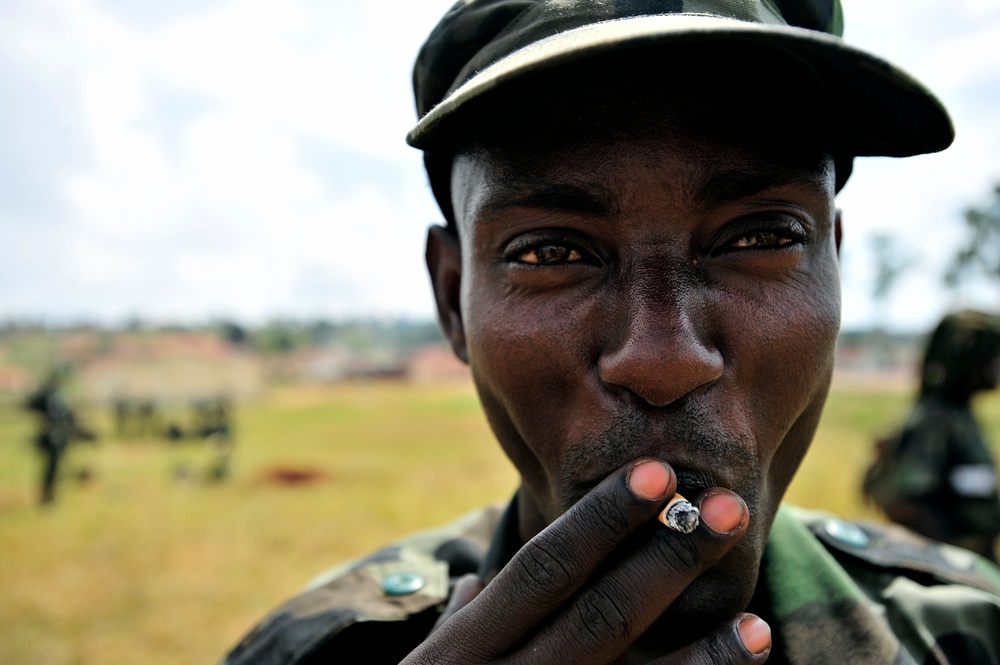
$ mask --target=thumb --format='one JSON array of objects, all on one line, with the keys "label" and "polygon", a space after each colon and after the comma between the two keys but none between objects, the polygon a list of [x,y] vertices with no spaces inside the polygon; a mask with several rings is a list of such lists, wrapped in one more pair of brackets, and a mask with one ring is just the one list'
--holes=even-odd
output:
[{"label": "thumb", "polygon": [[462,576],[456,583],[450,599],[444,611],[435,623],[431,631],[431,635],[437,630],[452,616],[477,597],[484,587],[481,579],[476,575],[471,573]]}]

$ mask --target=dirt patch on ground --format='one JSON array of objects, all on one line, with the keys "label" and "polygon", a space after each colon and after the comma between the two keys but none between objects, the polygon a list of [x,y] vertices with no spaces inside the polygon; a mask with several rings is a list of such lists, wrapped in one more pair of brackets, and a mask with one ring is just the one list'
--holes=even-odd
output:
[{"label": "dirt patch on ground", "polygon": [[310,484],[329,480],[329,473],[323,469],[303,467],[269,467],[260,472],[259,480],[262,484],[290,486]]}]

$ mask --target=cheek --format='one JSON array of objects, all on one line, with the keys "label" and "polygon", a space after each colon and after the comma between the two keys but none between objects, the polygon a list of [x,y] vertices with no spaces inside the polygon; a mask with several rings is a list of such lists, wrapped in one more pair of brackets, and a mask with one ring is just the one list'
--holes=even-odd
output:
[{"label": "cheek", "polygon": [[[825,390],[833,364],[837,337],[840,327],[840,288],[838,271],[832,257],[823,258],[819,267],[798,272],[779,283],[735,280],[719,293],[717,321],[724,331],[719,337],[727,367],[736,384],[755,397],[753,419],[764,429],[788,428],[795,417],[812,402],[818,391]],[[768,439],[780,440],[779,436]]]},{"label": "cheek", "polygon": [[829,387],[835,358],[835,351],[840,322],[840,296],[839,275],[834,261],[812,279],[795,284],[781,300],[751,299],[745,319],[763,323],[757,328],[761,334],[753,340],[754,347],[741,356],[746,359],[740,369],[756,384],[753,392],[761,397],[754,406],[751,417],[761,437],[760,462],[766,473],[764,504],[775,508],[808,449],[816,430]]},{"label": "cheek", "polygon": [[473,272],[473,278],[462,286],[476,297],[463,297],[463,315],[470,366],[487,416],[498,438],[515,464],[527,476],[534,474],[551,475],[537,467],[554,470],[579,419],[572,418],[585,394],[581,377],[591,377],[592,323],[598,316],[592,303],[582,298],[531,297],[511,292],[499,285],[503,281]]}]

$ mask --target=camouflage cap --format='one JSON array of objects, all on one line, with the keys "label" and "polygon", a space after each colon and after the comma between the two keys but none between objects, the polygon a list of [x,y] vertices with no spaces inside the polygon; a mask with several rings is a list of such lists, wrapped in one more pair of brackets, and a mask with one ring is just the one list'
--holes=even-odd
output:
[{"label": "camouflage cap", "polygon": [[997,371],[992,366],[1000,356],[1000,316],[976,310],[963,310],[946,315],[939,323],[929,337],[922,367],[920,392],[922,396],[940,395],[957,400],[967,399],[975,392],[996,386],[983,385],[984,372]]},{"label": "camouflage cap", "polygon": [[651,62],[668,47],[679,45],[769,45],[812,65],[842,107],[838,115],[841,149],[851,156],[905,156],[940,151],[952,143],[954,131],[946,110],[934,95],[912,77],[882,59],[847,45],[841,38],[843,23],[840,0],[460,0],[449,10],[422,47],[414,69],[413,80],[419,121],[406,138],[413,147],[431,151],[446,140],[460,110],[473,100],[506,87],[529,72],[537,72],[628,49],[648,56]]}]

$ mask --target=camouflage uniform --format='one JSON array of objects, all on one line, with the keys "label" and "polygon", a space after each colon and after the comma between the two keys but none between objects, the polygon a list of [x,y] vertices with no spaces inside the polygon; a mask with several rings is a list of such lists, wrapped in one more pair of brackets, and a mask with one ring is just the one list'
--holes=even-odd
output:
[{"label": "camouflage uniform", "polygon": [[41,417],[40,431],[35,439],[36,448],[44,458],[41,482],[41,503],[52,503],[55,498],[55,489],[60,463],[69,444],[74,437],[87,438],[77,426],[72,410],[59,394],[56,385],[53,381],[49,381],[28,398],[27,406],[28,410],[35,412]]},{"label": "camouflage uniform", "polygon": [[[766,615],[774,635],[770,662],[809,665],[894,663],[961,664],[1000,663],[1000,569],[964,550],[923,540],[895,527],[849,522],[787,506],[778,511],[760,571],[772,612]],[[397,663],[426,637],[447,601],[449,592],[459,576],[474,571],[489,579],[513,553],[516,499],[505,512],[495,506],[473,514],[445,528],[416,535],[323,575],[302,593],[273,612],[223,660],[223,665],[277,665],[356,661],[358,653],[366,663]]]},{"label": "camouflage uniform", "polygon": [[1000,500],[994,459],[971,409],[970,400],[975,394],[995,387],[1000,338],[1000,319],[979,312],[965,311],[946,316],[931,336],[922,366],[920,396],[900,432],[878,443],[877,461],[866,477],[865,490],[891,519],[927,537],[965,547],[994,559],[994,540],[1000,532]]},{"label": "camouflage uniform", "polygon": [[935,539],[956,544],[961,544],[983,536],[991,542],[1000,531],[1000,499],[998,495],[994,460],[968,404],[951,404],[935,398],[919,401],[909,417],[896,444],[893,473],[897,499],[919,505],[924,520],[921,525],[908,525]]}]

